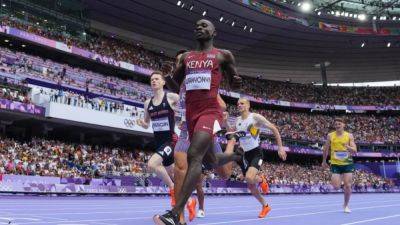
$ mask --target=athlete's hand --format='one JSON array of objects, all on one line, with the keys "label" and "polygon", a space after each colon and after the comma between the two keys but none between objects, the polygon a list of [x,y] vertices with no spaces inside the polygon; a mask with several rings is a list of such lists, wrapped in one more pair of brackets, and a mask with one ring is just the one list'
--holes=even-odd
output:
[{"label": "athlete's hand", "polygon": [[161,71],[162,71],[164,76],[170,76],[172,74],[174,66],[173,68],[173,62],[169,61],[165,61],[165,63],[164,61],[161,67]]},{"label": "athlete's hand", "polygon": [[140,127],[144,127],[144,121],[141,119],[137,119],[136,121],[137,125],[142,126]]},{"label": "athlete's hand", "polygon": [[327,162],[325,161],[323,161],[321,165],[323,169],[325,169],[329,168],[329,166]]},{"label": "athlete's hand", "polygon": [[229,113],[225,111],[223,113],[223,121],[226,122],[227,122],[229,115]]},{"label": "athlete's hand", "polygon": [[236,75],[234,75],[232,79],[232,84],[235,89],[237,89],[241,87],[242,82],[242,78],[240,76]]},{"label": "athlete's hand", "polygon": [[356,153],[356,151],[348,144],[345,145],[346,150],[352,153]]},{"label": "athlete's hand", "polygon": [[286,160],[287,156],[287,154],[283,147],[279,147],[278,150],[278,154],[280,158],[284,161]]},{"label": "athlete's hand", "polygon": [[183,128],[184,121],[179,121],[178,124],[178,129],[182,130]]}]

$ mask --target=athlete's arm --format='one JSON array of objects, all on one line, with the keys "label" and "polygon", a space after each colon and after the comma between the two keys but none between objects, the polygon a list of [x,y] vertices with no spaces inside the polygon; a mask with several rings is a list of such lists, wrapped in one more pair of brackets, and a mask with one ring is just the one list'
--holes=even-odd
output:
[{"label": "athlete's arm", "polygon": [[218,105],[219,104],[222,110],[222,111],[226,111],[227,107],[226,103],[225,102],[220,95],[219,93],[217,96]]},{"label": "athlete's arm", "polygon": [[151,99],[147,99],[144,104],[144,119],[137,119],[137,124],[145,129],[147,129],[149,127],[150,121],[150,116],[148,112],[148,107],[150,100]]},{"label": "athlete's arm", "polygon": [[346,145],[347,150],[355,153],[356,151],[357,153],[357,146],[356,146],[353,134],[349,134],[349,136],[350,140],[348,145]]},{"label": "athlete's arm", "polygon": [[167,93],[167,100],[173,110],[175,111],[177,110],[177,106],[179,102],[179,95],[175,93]]},{"label": "athlete's arm", "polygon": [[173,72],[173,68],[172,63],[164,63],[162,66],[161,71],[162,71],[166,81],[166,85],[168,89],[172,91],[172,92],[179,93],[180,87],[184,79],[185,75],[185,69],[184,60],[186,57],[187,53],[183,53],[176,64],[176,68]]},{"label": "athlete's arm", "polygon": [[259,127],[263,126],[271,130],[273,133],[277,142],[278,148],[278,153],[280,157],[282,160],[286,160],[286,153],[283,147],[281,136],[277,127],[269,121],[263,116],[259,114],[256,113],[255,112],[253,117],[257,124],[255,125],[261,126]]},{"label": "athlete's arm", "polygon": [[331,137],[330,134],[328,134],[327,139],[323,147],[323,151],[322,166],[324,167],[328,167],[328,166],[327,162],[326,162],[330,147],[331,143],[330,142]]},{"label": "athlete's arm", "polygon": [[236,64],[235,59],[232,53],[228,50],[221,50],[221,52],[223,56],[223,60],[221,64],[222,68],[222,71],[226,77],[227,77],[231,87],[234,88],[239,88],[242,82],[242,79],[239,75],[236,69]]}]

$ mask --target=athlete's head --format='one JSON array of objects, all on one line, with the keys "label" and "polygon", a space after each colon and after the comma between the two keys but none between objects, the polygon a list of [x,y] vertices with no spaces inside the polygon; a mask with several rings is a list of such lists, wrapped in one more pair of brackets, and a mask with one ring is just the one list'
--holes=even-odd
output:
[{"label": "athlete's head", "polygon": [[344,130],[345,124],[344,120],[341,118],[335,118],[334,121],[334,126],[336,131],[342,131]]},{"label": "athlete's head", "polygon": [[214,24],[210,21],[205,19],[202,19],[196,22],[195,31],[195,36],[198,41],[207,41],[212,39],[216,36],[216,32]]},{"label": "athlete's head", "polygon": [[150,77],[151,88],[154,90],[158,90],[163,88],[165,84],[165,80],[163,75],[161,71],[153,71]]},{"label": "athlete's head", "polygon": [[237,103],[237,107],[238,107],[240,113],[246,112],[250,110],[250,101],[246,98],[240,98]]}]

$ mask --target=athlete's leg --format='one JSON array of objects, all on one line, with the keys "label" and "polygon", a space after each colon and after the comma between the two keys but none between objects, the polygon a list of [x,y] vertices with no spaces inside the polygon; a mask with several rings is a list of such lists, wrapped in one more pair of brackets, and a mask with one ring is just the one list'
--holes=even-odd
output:
[{"label": "athlete's leg", "polygon": [[[172,180],[174,180],[174,173],[175,169],[173,168],[175,168],[175,164],[172,164],[172,165],[165,167],[167,172],[171,179]],[[175,187],[175,184],[174,185]]]},{"label": "athlete's leg", "polygon": [[[210,147],[210,149],[206,154],[204,158],[204,163],[207,167],[216,168],[223,166],[229,163],[230,165],[231,163],[230,168],[232,167],[232,162],[234,161],[238,161],[242,159],[242,155],[234,153],[233,151],[233,147],[229,147],[232,148],[228,152],[222,153],[222,149],[220,148],[219,143],[214,142]],[[221,150],[217,151],[219,150],[215,150],[219,148]]]},{"label": "athlete's leg", "polygon": [[352,191],[352,184],[353,174],[351,173],[345,173],[343,174],[344,190],[344,207],[348,206],[350,198]]},{"label": "athlete's leg", "polygon": [[174,188],[174,184],[165,167],[162,165],[163,159],[159,154],[155,153],[151,156],[151,157],[148,162],[148,167],[152,172],[156,173],[157,177],[161,179],[170,189],[173,189]]},{"label": "athlete's leg", "polygon": [[339,190],[341,186],[342,181],[341,174],[335,173],[333,173],[331,179],[331,183],[333,187],[337,190]]},{"label": "athlete's leg", "polygon": [[197,196],[199,204],[199,210],[203,210],[204,212],[204,201],[205,197],[203,187],[203,183],[204,175],[202,174],[199,179],[197,184],[196,187]]},{"label": "athlete's leg", "polygon": [[201,131],[196,131],[193,135],[190,146],[188,150],[187,159],[188,157],[188,169],[181,189],[181,193],[179,199],[176,203],[175,207],[171,210],[173,214],[178,214],[183,211],[185,205],[188,199],[195,188],[197,182],[201,174],[201,167],[203,159],[212,142],[212,137],[209,132]]},{"label": "athlete's leg", "polygon": [[[187,153],[183,151],[180,151],[180,149],[175,149],[175,153],[174,157],[175,157],[174,181],[175,187],[174,186],[175,192],[175,197],[176,201],[178,201],[180,197],[182,184],[187,171]],[[184,212],[183,210],[180,216],[180,223],[185,223]]]},{"label": "athlete's leg", "polygon": [[[233,162],[230,162],[220,167],[216,168],[216,171],[221,178],[224,179],[229,179],[232,173]],[[228,140],[225,150],[224,154],[233,154],[236,141],[234,140]],[[239,157],[236,161],[241,160],[241,157]]]},{"label": "athlete's leg", "polygon": [[261,205],[266,206],[267,204],[265,200],[259,191],[257,187],[258,181],[257,177],[258,169],[254,167],[249,167],[246,173],[245,178],[246,181],[248,185],[249,190],[250,190],[252,195],[259,201]]}]

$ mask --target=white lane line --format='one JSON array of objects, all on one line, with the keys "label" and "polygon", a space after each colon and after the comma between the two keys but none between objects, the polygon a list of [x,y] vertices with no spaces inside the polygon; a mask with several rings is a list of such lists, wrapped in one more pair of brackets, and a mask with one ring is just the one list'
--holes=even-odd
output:
[{"label": "white lane line", "polygon": [[394,215],[383,217],[372,218],[367,220],[357,221],[354,222],[341,224],[342,225],[351,225],[355,224],[366,223],[379,220],[383,220],[391,218],[400,217],[400,214],[395,214],[397,215]]},{"label": "white lane line", "polygon": [[[13,211],[7,212],[16,215],[34,216],[38,215],[42,216],[51,215],[78,215],[99,214],[104,214],[127,213],[134,213],[153,212],[157,213],[160,210],[136,210],[132,209],[126,210],[118,210],[120,211],[113,210],[89,212],[82,212],[82,209],[75,209],[81,212],[79,212],[47,213],[34,213],[36,214],[28,213],[16,213]],[[208,208],[206,204],[207,211],[213,211],[219,209],[245,208],[254,208],[260,206],[255,201],[253,205],[240,206],[220,207],[209,207]],[[297,205],[306,205],[310,203],[301,203],[285,204],[281,204],[271,204],[272,207],[279,206],[283,206],[288,205],[286,206]],[[283,209],[309,208],[321,206],[322,205],[315,205],[311,206],[302,206],[286,208],[281,208]],[[335,202],[328,201],[319,203],[330,203],[326,205],[328,206],[342,203],[342,201]],[[358,202],[352,205],[366,204],[370,204],[375,202],[373,201],[367,201],[363,202]],[[228,214],[238,212],[250,212],[255,210],[249,210],[247,211],[236,211],[233,212],[231,211],[225,213]],[[394,200],[390,200],[388,201],[376,201],[377,203],[392,202],[398,202]],[[225,214],[223,213],[210,213],[213,214]],[[279,210],[280,208],[272,208],[275,210]],[[56,209],[59,210],[65,211],[65,209]],[[52,211],[50,210],[44,210],[47,211]]]},{"label": "white lane line", "polygon": [[[81,212],[83,210],[79,209],[80,212],[73,212],[53,213],[37,213],[33,214],[29,213],[13,213],[12,216],[32,216],[37,217],[51,215],[49,216],[64,215],[80,215],[103,214],[109,214],[122,213],[120,214],[129,213],[129,214],[136,213],[144,213],[149,212],[156,213],[160,210],[139,210],[141,211],[133,210],[123,210],[118,211],[114,210],[110,211],[99,211]],[[330,206],[342,205],[342,201],[337,202],[330,202],[327,204],[307,206],[286,207],[284,208],[274,208],[275,206],[294,205],[304,205],[309,203],[284,204],[271,204],[273,211],[289,209],[315,208],[321,207]],[[214,208],[213,207],[207,208],[207,211],[214,211],[215,209],[228,208],[230,209],[235,208],[244,208],[248,207],[255,208],[259,206],[257,202],[253,205],[247,206],[218,207]],[[214,215],[229,214],[249,212],[253,212],[255,210],[246,210],[242,211],[228,211],[222,212],[208,213],[208,215]],[[351,204],[353,205],[370,204],[375,202],[373,201],[366,201],[364,202],[358,202]],[[399,202],[394,200],[389,200],[387,201],[375,201],[378,203]],[[323,203],[327,203],[329,202],[320,202]]]},{"label": "white lane line", "polygon": [[[103,221],[101,222],[108,221],[115,221],[132,220],[137,220],[146,219],[150,221],[151,221],[151,217],[147,216],[148,217],[133,217],[121,218],[103,219],[97,219],[79,220],[71,220],[67,222],[70,223],[75,223],[90,222],[94,222]],[[27,224],[45,224],[54,223],[54,221],[51,222],[47,221],[43,221],[39,222],[33,222],[19,223],[20,225]]]},{"label": "white lane line", "polygon": [[[305,216],[330,213],[338,212],[342,212],[344,210],[330,210],[328,211],[321,211],[309,213],[293,214],[288,215],[276,216],[268,217],[264,219],[258,219],[260,218],[254,219],[250,219],[238,220],[228,221],[218,222],[208,223],[196,224],[199,225],[208,225],[225,224],[229,224],[245,222],[253,221],[264,220],[268,221],[270,219],[274,219],[287,218],[294,217]],[[384,208],[396,206],[400,206],[400,204],[394,204],[392,205],[373,206],[367,207],[353,208],[352,210],[354,211],[368,209]]]}]

